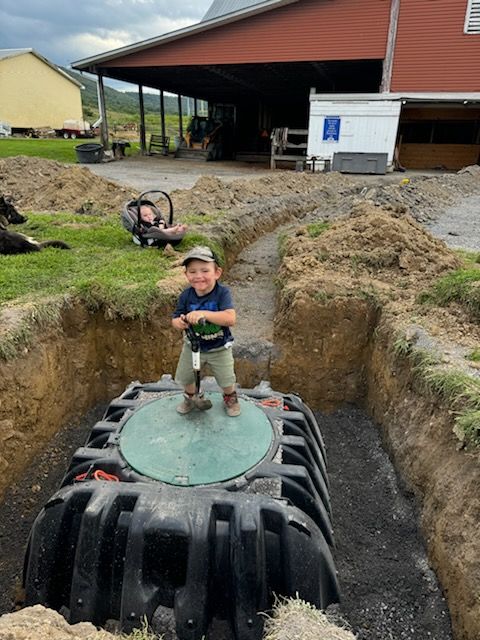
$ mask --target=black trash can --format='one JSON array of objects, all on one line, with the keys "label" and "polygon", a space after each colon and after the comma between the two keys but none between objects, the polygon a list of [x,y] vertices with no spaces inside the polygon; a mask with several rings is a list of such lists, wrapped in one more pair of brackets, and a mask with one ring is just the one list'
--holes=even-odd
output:
[{"label": "black trash can", "polygon": [[103,156],[103,145],[96,143],[86,143],[75,146],[76,155],[79,163],[85,163],[89,164],[94,163],[98,163],[102,160]]}]

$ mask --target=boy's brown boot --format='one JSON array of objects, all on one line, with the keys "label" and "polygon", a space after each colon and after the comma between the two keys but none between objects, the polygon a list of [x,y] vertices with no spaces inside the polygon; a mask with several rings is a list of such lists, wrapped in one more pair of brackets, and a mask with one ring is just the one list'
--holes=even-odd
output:
[{"label": "boy's brown boot", "polygon": [[203,393],[194,396],[193,401],[196,408],[203,411],[203,410],[207,410],[211,408],[212,407],[212,403],[209,399],[205,398]]},{"label": "boy's brown boot", "polygon": [[188,413],[195,408],[194,398],[194,394],[191,395],[187,393],[184,393],[184,398],[182,402],[176,407],[177,412],[183,415]]},{"label": "boy's brown boot", "polygon": [[224,400],[224,404],[225,410],[228,416],[233,417],[240,415],[241,411],[240,405],[238,401],[237,393],[235,391],[230,394],[224,394],[223,398]]}]

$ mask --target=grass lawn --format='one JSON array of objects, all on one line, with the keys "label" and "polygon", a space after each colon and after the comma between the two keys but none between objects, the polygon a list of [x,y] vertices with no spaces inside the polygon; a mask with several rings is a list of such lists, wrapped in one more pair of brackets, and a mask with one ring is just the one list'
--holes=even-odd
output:
[{"label": "grass lawn", "polygon": [[[39,252],[12,256],[0,255],[0,307],[14,303],[35,302],[52,295],[70,294],[82,300],[91,308],[104,308],[113,317],[141,317],[146,315],[154,302],[159,300],[159,290],[156,283],[168,275],[169,267],[175,258],[167,258],[161,250],[153,248],[143,249],[134,244],[129,233],[123,229],[117,217],[101,217],[63,213],[59,214],[30,214],[28,223],[22,225],[20,230],[40,241],[47,239],[62,239],[71,246],[71,251],[47,248]],[[186,236],[178,248],[184,251],[195,244],[208,242],[203,236],[192,233]]]}]

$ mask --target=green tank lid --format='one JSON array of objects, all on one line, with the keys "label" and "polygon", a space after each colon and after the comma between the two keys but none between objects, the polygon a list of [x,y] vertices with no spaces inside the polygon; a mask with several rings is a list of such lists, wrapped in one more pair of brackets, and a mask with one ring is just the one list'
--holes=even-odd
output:
[{"label": "green tank lid", "polygon": [[212,401],[213,407],[206,411],[194,410],[188,414],[180,415],[175,408],[182,400],[182,394],[166,395],[147,403],[134,412],[124,425],[120,435],[120,451],[130,466],[140,474],[172,485],[183,486],[193,486],[223,482],[240,476],[258,464],[266,455],[272,444],[274,436],[272,424],[263,410],[250,400],[239,399],[242,411],[239,417],[230,417],[226,415],[221,394],[213,392],[204,395]]}]

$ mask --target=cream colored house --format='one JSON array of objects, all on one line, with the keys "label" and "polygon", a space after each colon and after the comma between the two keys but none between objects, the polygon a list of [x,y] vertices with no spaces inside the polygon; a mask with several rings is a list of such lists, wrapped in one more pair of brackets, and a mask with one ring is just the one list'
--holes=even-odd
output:
[{"label": "cream colored house", "polygon": [[83,120],[81,96],[81,84],[32,49],[0,49],[0,121],[9,123],[13,129],[24,129],[48,127],[54,129],[61,129],[65,120]]}]

